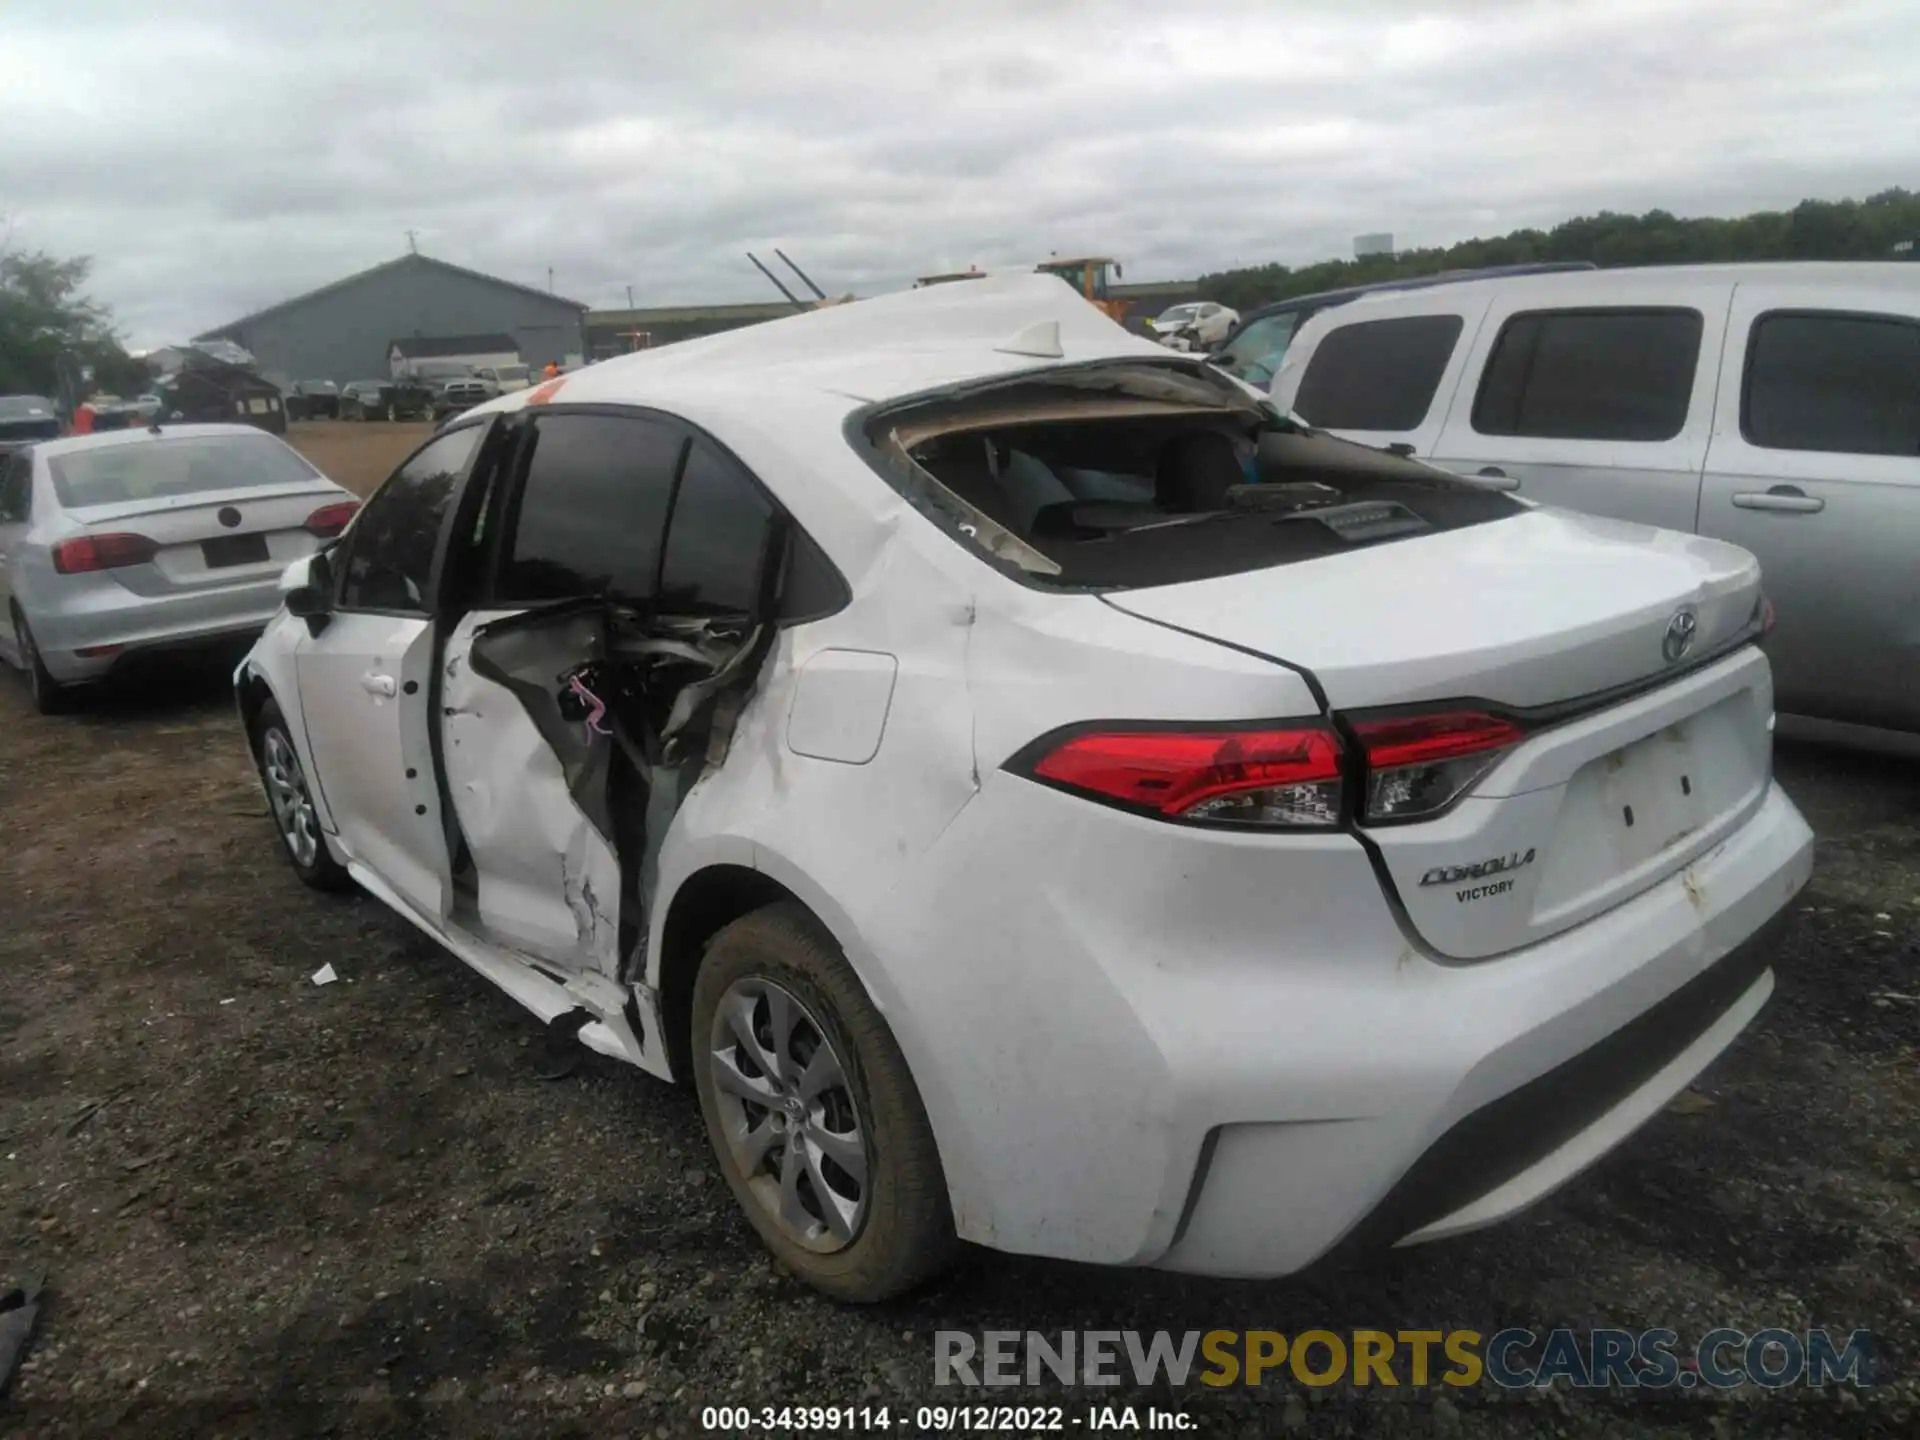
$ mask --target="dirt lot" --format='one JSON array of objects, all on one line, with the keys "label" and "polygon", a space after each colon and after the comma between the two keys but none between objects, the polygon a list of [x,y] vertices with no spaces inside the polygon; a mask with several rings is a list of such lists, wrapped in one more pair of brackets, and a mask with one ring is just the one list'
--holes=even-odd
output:
[{"label": "dirt lot", "polygon": [[392,424],[381,422],[343,422],[322,420],[291,423],[286,439],[335,481],[363,496],[369,494],[397,465],[432,433],[432,424],[423,421]]},{"label": "dirt lot", "polygon": [[[957,1398],[930,1385],[935,1329],[1235,1329],[1670,1326],[1691,1340],[1713,1326],[1872,1329],[1894,1383],[1867,1392],[1536,1394],[1295,1387],[1058,1395],[1076,1416],[1090,1399],[1187,1409],[1200,1435],[1913,1434],[1920,1409],[1920,1066],[1920,765],[1783,745],[1779,771],[1822,835],[1817,877],[1778,948],[1779,993],[1760,1023],[1681,1105],[1520,1224],[1280,1284],[1223,1284],[979,1255],[935,1291],[881,1311],[838,1311],[773,1270],[709,1165],[692,1097],[592,1056],[561,1081],[541,1080],[542,1036],[532,1019],[368,897],[324,898],[298,886],[281,858],[217,669],[100,701],[57,721],[32,715],[17,676],[0,676],[0,1283],[44,1269],[49,1296],[39,1345],[0,1412],[0,1429],[18,1435],[265,1436],[679,1435],[698,1432],[701,1403],[891,1404],[898,1434],[917,1403]],[[318,426],[299,438],[332,474],[363,489],[422,428]],[[308,976],[330,962],[342,983],[316,988]]]}]

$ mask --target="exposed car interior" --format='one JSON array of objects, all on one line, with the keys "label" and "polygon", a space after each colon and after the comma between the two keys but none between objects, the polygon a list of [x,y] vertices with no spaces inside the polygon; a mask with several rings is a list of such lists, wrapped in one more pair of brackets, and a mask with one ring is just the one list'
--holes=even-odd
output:
[{"label": "exposed car interior", "polygon": [[1071,586],[1130,587],[1209,578],[1509,516],[1521,508],[1506,496],[1412,461],[1311,431],[1254,404],[1224,403],[1199,383],[1168,385],[1165,375],[1130,371],[1101,378],[1106,394],[1066,386],[1019,384],[991,393],[893,411],[869,420],[868,435],[915,479],[932,480],[935,506],[952,512],[959,534],[1038,579]]}]

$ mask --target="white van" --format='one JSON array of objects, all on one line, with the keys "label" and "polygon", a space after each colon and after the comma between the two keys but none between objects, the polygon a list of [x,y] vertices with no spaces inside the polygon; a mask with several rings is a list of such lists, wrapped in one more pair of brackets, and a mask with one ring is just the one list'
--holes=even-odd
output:
[{"label": "white van", "polygon": [[1768,642],[1781,710],[1825,719],[1920,732],[1920,263],[1794,263],[1633,269],[1521,276],[1367,296],[1317,316],[1301,329],[1271,387],[1275,403],[1312,424],[1365,443],[1397,449],[1536,501],[1734,542],[1758,556],[1779,623]]}]

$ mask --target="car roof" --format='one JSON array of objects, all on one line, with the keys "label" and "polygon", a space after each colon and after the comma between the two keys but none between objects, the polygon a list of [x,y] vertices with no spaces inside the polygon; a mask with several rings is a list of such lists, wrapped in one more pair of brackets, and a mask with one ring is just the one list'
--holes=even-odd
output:
[{"label": "car roof", "polygon": [[1920,265],[1904,262],[1753,262],[1687,266],[1654,266],[1464,279],[1424,288],[1418,296],[1386,291],[1356,297],[1352,304],[1369,313],[1397,304],[1414,309],[1454,297],[1477,297],[1518,287],[1542,296],[1577,302],[1583,299],[1600,299],[1623,285],[1672,284],[1760,284],[1817,290],[1839,287],[1920,290]]},{"label": "car roof", "polygon": [[1307,306],[1349,301],[1378,293],[1425,289],[1485,279],[1506,278],[1525,275],[1587,273],[1596,269],[1590,262],[1540,262],[1525,264],[1456,270],[1429,275],[1393,279],[1288,297],[1245,313],[1243,327],[1263,318]]},{"label": "car roof", "polygon": [[[695,418],[733,415],[750,422],[773,402],[843,415],[854,408],[980,380],[1109,359],[1178,363],[1165,347],[1126,331],[1056,276],[1018,273],[951,285],[926,286],[811,311],[604,360],[563,374],[557,383],[509,393],[479,408],[480,414],[515,410],[528,403],[621,403],[656,407]],[[1034,354],[1057,343],[1059,354]]]},{"label": "car roof", "polygon": [[72,436],[35,443],[35,454],[49,459],[82,452],[185,438],[235,438],[265,435],[264,431],[252,426],[235,423],[199,423],[123,429]]}]

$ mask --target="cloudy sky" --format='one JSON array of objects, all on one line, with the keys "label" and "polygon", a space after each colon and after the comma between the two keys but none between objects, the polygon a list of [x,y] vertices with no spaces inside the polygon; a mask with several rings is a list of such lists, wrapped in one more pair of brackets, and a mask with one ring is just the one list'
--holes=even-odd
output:
[{"label": "cloudy sky", "polygon": [[936,268],[1005,267],[1083,248],[1119,256],[1130,279],[1169,278],[1274,259],[1297,263],[1348,254],[1355,233],[1388,229],[1402,246],[1452,241],[1605,208],[1719,215],[1920,183],[1913,82],[1920,56],[1920,7],[1911,0],[1662,0],[1277,3],[876,0],[571,4],[566,0],[178,4],[0,0],[0,206],[15,245],[96,256],[93,289],[137,346],[205,329],[404,251],[411,228],[423,252],[538,286],[597,304],[749,300],[773,295],[742,252],[781,246],[829,290],[874,293]]}]

